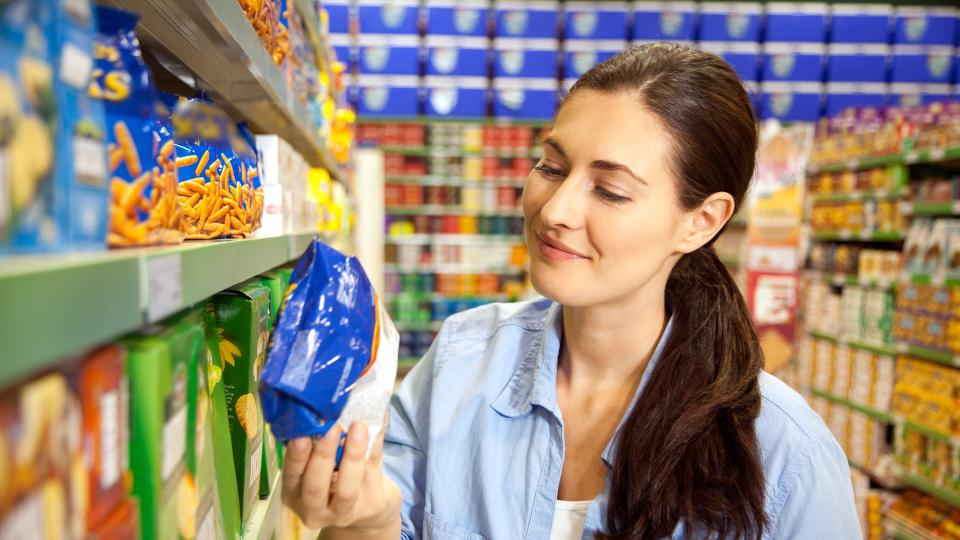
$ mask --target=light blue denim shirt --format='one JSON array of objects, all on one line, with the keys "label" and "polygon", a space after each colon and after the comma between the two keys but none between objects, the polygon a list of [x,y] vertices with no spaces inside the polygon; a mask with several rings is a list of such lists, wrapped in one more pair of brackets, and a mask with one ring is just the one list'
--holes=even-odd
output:
[{"label": "light blue denim shirt", "polygon": [[[402,493],[402,537],[409,539],[549,539],[564,457],[563,421],[556,397],[556,372],[562,329],[559,305],[547,300],[509,304],[492,304],[458,314],[447,320],[428,353],[405,378],[392,401],[384,448],[384,472],[397,483]],[[764,539],[852,540],[861,538],[846,458],[827,427],[801,396],[770,374],[760,375],[762,406],[756,424],[766,481],[766,507],[771,525]],[[589,506],[582,539],[592,539],[594,532],[605,529],[606,503],[616,435],[601,455],[608,468],[606,488]],[[640,395],[666,340],[661,338],[636,393]],[[683,524],[679,525],[672,538],[683,538]],[[672,330],[669,322],[664,337]]]}]

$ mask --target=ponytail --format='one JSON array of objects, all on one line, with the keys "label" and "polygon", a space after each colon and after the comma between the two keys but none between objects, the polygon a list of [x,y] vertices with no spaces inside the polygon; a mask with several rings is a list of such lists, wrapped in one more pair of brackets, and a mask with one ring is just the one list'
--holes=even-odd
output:
[{"label": "ponytail", "polygon": [[645,389],[623,425],[616,454],[607,515],[608,534],[597,535],[604,540],[669,538],[681,519],[690,538],[696,526],[720,537],[760,538],[765,525],[763,472],[758,443],[753,425],[761,407],[758,380],[764,361],[747,307],[735,282],[710,245],[682,257],[673,269],[666,288],[668,302],[672,309],[672,330]]}]

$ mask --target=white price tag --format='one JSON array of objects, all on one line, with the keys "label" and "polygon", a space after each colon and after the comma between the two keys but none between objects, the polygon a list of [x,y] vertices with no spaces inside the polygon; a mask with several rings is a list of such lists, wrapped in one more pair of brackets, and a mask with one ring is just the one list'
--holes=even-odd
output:
[{"label": "white price tag", "polygon": [[120,406],[121,406],[119,393],[115,391],[102,393],[99,401],[100,427],[100,489],[107,489],[120,480],[121,467]]},{"label": "white price tag", "polygon": [[960,201],[953,201],[951,207],[951,213],[954,214],[960,214]]},{"label": "white price tag", "polygon": [[105,185],[107,176],[106,165],[106,158],[102,142],[88,137],[75,136],[72,141],[74,165],[74,173],[79,182],[89,185],[98,186]]},{"label": "white price tag", "polygon": [[149,323],[155,322],[166,316],[175,312],[181,308],[183,303],[182,278],[182,266],[180,254],[164,255],[147,259],[147,314]]},{"label": "white price tag", "polygon": [[839,238],[843,240],[848,240],[852,238],[852,234],[851,231],[847,230],[843,230],[839,232]]},{"label": "white price tag", "polygon": [[945,149],[941,148],[930,150],[929,155],[930,161],[940,161],[944,159],[945,153]]},{"label": "white price tag", "polygon": [[165,482],[174,471],[179,463],[185,458],[186,442],[186,425],[187,411],[185,406],[182,407],[168,419],[163,428],[162,439],[162,478]]},{"label": "white price tag", "polygon": [[914,163],[918,161],[918,154],[916,151],[912,151],[907,153],[904,157],[904,161],[908,163]]},{"label": "white price tag", "polygon": [[90,54],[71,43],[66,43],[61,50],[60,79],[67,84],[78,90],[86,90],[90,77],[93,66],[93,59]]}]

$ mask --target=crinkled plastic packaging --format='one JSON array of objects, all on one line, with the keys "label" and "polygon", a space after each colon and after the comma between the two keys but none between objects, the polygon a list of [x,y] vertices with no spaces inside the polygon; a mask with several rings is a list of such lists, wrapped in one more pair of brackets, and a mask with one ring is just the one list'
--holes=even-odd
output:
[{"label": "crinkled plastic packaging", "polygon": [[315,239],[296,265],[270,345],[268,356],[261,375],[260,390],[264,415],[275,436],[283,441],[306,436],[323,436],[337,421],[346,429],[355,421],[365,421],[369,427],[368,455],[384,426],[387,408],[396,377],[399,336],[358,260],[344,255]]}]

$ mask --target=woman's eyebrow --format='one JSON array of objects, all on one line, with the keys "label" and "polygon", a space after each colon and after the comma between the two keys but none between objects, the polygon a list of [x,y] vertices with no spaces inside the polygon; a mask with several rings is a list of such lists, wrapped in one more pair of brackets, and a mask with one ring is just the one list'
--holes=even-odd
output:
[{"label": "woman's eyebrow", "polygon": [[645,180],[636,174],[627,166],[619,163],[603,160],[595,160],[590,163],[591,168],[603,170],[625,172],[639,182],[645,185],[649,185]]}]

